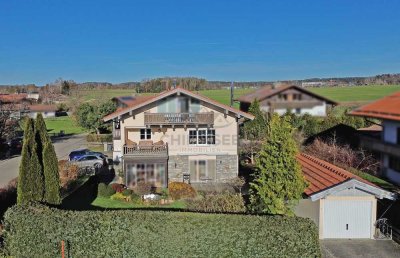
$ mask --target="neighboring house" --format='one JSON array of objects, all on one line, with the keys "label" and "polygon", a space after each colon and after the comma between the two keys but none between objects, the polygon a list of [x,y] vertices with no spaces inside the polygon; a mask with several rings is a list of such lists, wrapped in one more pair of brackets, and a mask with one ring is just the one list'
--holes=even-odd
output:
[{"label": "neighboring house", "polygon": [[390,192],[386,191],[363,179],[347,171],[320,159],[304,154],[299,154],[297,158],[301,166],[306,180],[309,184],[305,191],[306,199],[301,200],[295,210],[296,216],[306,217],[312,219],[319,228],[319,239],[336,238],[342,238],[346,239],[357,238],[374,238],[375,228],[375,224],[377,216],[377,199],[385,199],[394,200],[398,197]]},{"label": "neighboring house", "polygon": [[328,107],[331,106],[337,105],[337,103],[333,101],[302,88],[294,85],[291,86],[265,87],[248,94],[242,96],[237,99],[240,103],[240,110],[247,112],[252,102],[257,99],[260,103],[261,110],[268,112],[275,112],[282,115],[289,111],[293,113],[301,115],[307,113],[313,116],[326,116]]},{"label": "neighboring house", "polygon": [[161,94],[154,96],[137,97],[126,99],[119,97],[114,100],[119,102],[117,111],[105,117],[103,121],[113,121],[113,160],[122,160],[124,172],[126,176],[125,183],[128,187],[134,187],[139,182],[148,182],[158,187],[167,186],[168,181],[183,181],[193,183],[216,183],[237,177],[238,173],[238,125],[245,119],[254,119],[252,115],[215,101],[203,96],[181,88],[177,88],[160,93]]},{"label": "neighboring house", "polygon": [[382,121],[382,129],[380,134],[377,130],[378,138],[374,137],[370,132],[361,137],[361,146],[380,154],[381,158],[381,174],[387,178],[392,182],[400,185],[400,92],[388,96],[354,110],[349,115],[366,117],[378,119]]},{"label": "neighboring house", "polygon": [[55,105],[36,104],[34,105],[32,105],[28,106],[28,110],[26,110],[30,113],[28,113],[31,118],[36,118],[36,117],[38,113],[42,113],[43,117],[46,118],[52,117],[56,117],[57,110],[57,106]]}]

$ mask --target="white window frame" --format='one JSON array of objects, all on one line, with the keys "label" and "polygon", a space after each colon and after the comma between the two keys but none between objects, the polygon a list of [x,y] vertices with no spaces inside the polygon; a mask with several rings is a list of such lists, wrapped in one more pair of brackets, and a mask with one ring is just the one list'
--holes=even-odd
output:
[{"label": "white window frame", "polygon": [[[216,139],[216,133],[215,129],[209,128],[210,129],[205,129],[189,130],[188,135],[188,144],[191,145],[200,146],[215,145]],[[199,131],[205,131],[205,140],[206,138],[204,145],[203,143],[199,143]],[[192,131],[196,132],[196,142],[195,144],[190,143],[190,132],[194,132]],[[210,136],[214,136],[214,143],[208,143],[208,140],[209,132],[211,130],[215,133],[211,134],[210,135]]]},{"label": "white window frame", "polygon": [[[152,134],[151,129],[147,128],[141,128],[139,132],[140,135],[139,136],[140,140],[150,140],[152,139]],[[144,135],[144,136],[146,138],[142,139],[142,135]],[[142,130],[144,130],[144,134],[143,134],[142,134]],[[146,137],[151,136],[148,138]]]}]

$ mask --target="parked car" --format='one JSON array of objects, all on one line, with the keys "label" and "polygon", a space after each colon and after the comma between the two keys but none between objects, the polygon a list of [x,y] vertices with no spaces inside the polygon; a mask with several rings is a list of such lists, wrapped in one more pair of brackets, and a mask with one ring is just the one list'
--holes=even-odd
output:
[{"label": "parked car", "polygon": [[106,159],[101,157],[97,155],[93,155],[89,154],[90,155],[85,155],[80,157],[72,162],[81,168],[100,168],[106,165]]},{"label": "parked car", "polygon": [[8,145],[10,149],[11,154],[20,154],[22,150],[23,142],[23,138],[21,137],[17,137],[7,142]]},{"label": "parked car", "polygon": [[82,157],[86,155],[93,155],[101,157],[103,159],[107,159],[107,155],[102,154],[104,153],[98,152],[94,152],[88,149],[79,149],[72,151],[69,155],[69,161],[72,161],[77,160]]}]

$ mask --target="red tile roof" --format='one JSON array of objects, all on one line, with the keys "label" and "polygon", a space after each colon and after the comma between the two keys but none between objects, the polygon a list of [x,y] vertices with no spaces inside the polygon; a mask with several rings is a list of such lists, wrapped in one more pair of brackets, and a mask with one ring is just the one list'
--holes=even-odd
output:
[{"label": "red tile roof", "polygon": [[247,103],[251,103],[256,99],[260,101],[273,96],[288,89],[293,88],[322,100],[325,100],[327,103],[335,105],[339,103],[334,101],[320,95],[314,93],[304,88],[294,85],[288,85],[286,86],[275,87],[270,86],[264,87],[259,89],[255,91],[237,98],[237,101]]},{"label": "red tile roof", "polygon": [[55,105],[35,104],[37,105],[30,105],[29,108],[30,111],[39,112],[47,112],[45,111],[53,112],[57,111],[57,106]]},{"label": "red tile roof", "polygon": [[21,94],[0,94],[0,102],[12,103],[16,103],[26,99],[28,95],[29,94],[23,93],[19,93]]},{"label": "red tile roof", "polygon": [[350,179],[356,179],[362,182],[376,187],[375,185],[349,172],[330,163],[306,154],[302,153],[297,156],[297,157],[302,169],[305,178],[309,185],[304,192],[309,196],[326,189],[342,183]]},{"label": "red tile roof", "polygon": [[389,120],[400,121],[400,91],[393,94],[363,106],[352,111],[349,115],[368,117],[381,119],[385,120]]},{"label": "red tile roof", "polygon": [[197,93],[192,92],[183,88],[178,87],[174,89],[164,91],[157,95],[151,96],[143,96],[136,103],[136,101],[127,107],[119,109],[103,118],[104,121],[108,121],[120,115],[127,113],[131,110],[147,105],[155,101],[174,94],[179,92],[191,96],[195,98],[212,104],[223,108],[227,110],[241,115],[250,119],[252,119],[255,117],[253,115],[239,110],[237,109],[221,103],[209,98]]}]

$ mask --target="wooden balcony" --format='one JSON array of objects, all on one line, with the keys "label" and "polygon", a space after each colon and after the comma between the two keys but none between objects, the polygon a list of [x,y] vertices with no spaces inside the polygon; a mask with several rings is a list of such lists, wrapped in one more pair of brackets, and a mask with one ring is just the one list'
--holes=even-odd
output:
[{"label": "wooden balcony", "polygon": [[367,149],[377,152],[389,154],[392,156],[395,156],[400,158],[400,145],[386,142],[379,139],[368,136],[360,136],[361,146]]},{"label": "wooden balcony", "polygon": [[143,157],[167,157],[168,155],[168,144],[166,143],[164,144],[160,144],[132,145],[124,145],[123,150],[124,155],[128,156]]},{"label": "wooden balcony", "polygon": [[144,113],[144,124],[147,125],[203,125],[212,125],[214,122],[214,112],[206,112],[204,113]]}]

